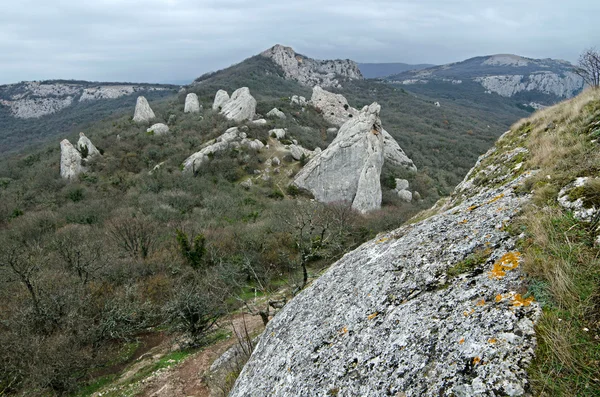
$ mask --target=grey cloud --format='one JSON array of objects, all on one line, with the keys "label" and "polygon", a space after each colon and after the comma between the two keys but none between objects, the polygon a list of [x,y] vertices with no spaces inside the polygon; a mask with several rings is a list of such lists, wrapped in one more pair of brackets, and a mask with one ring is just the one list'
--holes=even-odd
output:
[{"label": "grey cloud", "polygon": [[162,81],[192,79],[206,72],[228,66],[278,43],[292,46],[299,52],[318,58],[350,58],[358,61],[377,62],[448,63],[479,55],[498,53],[516,53],[524,56],[561,58],[573,61],[583,48],[596,44],[600,29],[593,16],[600,14],[600,2],[576,0],[566,2],[533,0],[529,1],[430,0],[412,1],[401,0],[357,1],[288,0],[284,1],[250,0],[101,0],[90,2],[75,0],[51,1],[23,0],[1,6],[0,13],[0,84],[32,79],[71,78],[93,80]]}]

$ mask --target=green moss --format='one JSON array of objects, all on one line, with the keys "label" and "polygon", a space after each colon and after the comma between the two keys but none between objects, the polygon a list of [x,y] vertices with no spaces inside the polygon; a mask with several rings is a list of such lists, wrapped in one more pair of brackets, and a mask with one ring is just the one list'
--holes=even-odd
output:
[{"label": "green moss", "polygon": [[470,255],[462,261],[459,262],[447,270],[447,274],[451,279],[456,277],[461,274],[468,273],[472,271],[479,266],[485,263],[488,259],[492,251],[488,248],[483,249],[477,249]]}]

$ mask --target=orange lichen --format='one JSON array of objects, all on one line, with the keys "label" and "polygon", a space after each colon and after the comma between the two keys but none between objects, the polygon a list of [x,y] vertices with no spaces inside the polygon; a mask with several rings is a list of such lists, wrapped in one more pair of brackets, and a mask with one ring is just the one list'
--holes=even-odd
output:
[{"label": "orange lichen", "polygon": [[466,219],[465,219],[461,221],[460,220],[459,224],[465,224],[469,221]]},{"label": "orange lichen", "polygon": [[495,338],[490,338],[488,341],[488,343],[493,344],[497,343],[499,341]]},{"label": "orange lichen", "polygon": [[385,242],[389,240],[389,238],[388,237],[384,237],[376,241],[377,244]]},{"label": "orange lichen", "polygon": [[498,294],[495,298],[495,301],[498,302],[502,301],[504,298],[502,294]]},{"label": "orange lichen", "polygon": [[514,251],[516,252],[509,252],[504,255],[494,264],[493,268],[489,273],[489,278],[502,278],[506,276],[506,271],[513,270],[517,268],[519,264],[520,257],[521,253]]},{"label": "orange lichen", "polygon": [[476,365],[481,363],[481,358],[479,357],[475,357],[473,360],[473,365]]},{"label": "orange lichen", "polygon": [[470,311],[464,311],[463,314],[466,318],[467,317],[471,315],[475,312],[475,309],[471,309]]},{"label": "orange lichen", "polygon": [[346,334],[348,331],[347,327],[343,327],[340,331],[340,334]]},{"label": "orange lichen", "polygon": [[461,338],[458,343],[460,344],[464,344],[465,343],[465,339],[463,338]]},{"label": "orange lichen", "polygon": [[367,320],[372,320],[377,317],[379,313],[377,312],[375,312],[371,314],[367,317],[369,319]]},{"label": "orange lichen", "polygon": [[533,301],[534,301],[534,297],[532,296],[528,298],[523,298],[521,294],[515,294],[512,301],[512,305],[516,307],[525,307],[530,306]]},{"label": "orange lichen", "polygon": [[472,211],[480,207],[478,206],[480,205],[473,205],[469,207],[468,207],[467,211],[471,212]]},{"label": "orange lichen", "polygon": [[497,196],[485,203],[487,204],[491,204],[501,199],[506,195],[503,194],[501,194]]},{"label": "orange lichen", "polygon": [[486,300],[482,299],[476,303],[476,306],[483,306],[485,305],[485,301]]}]

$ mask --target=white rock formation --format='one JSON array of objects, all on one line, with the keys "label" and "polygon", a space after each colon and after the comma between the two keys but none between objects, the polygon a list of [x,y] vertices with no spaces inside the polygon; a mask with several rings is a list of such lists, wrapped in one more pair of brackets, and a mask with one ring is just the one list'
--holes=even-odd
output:
[{"label": "white rock formation", "polygon": [[528,75],[499,75],[480,77],[473,79],[482,85],[487,90],[498,94],[504,97],[511,97],[521,92],[537,91],[563,98],[570,98],[580,91],[583,85],[583,81],[580,76],[572,72],[566,72],[561,75],[547,71]]},{"label": "white rock formation", "polygon": [[157,123],[148,128],[147,131],[148,133],[152,133],[157,136],[164,135],[168,133],[169,133],[169,128],[166,124],[162,123]]},{"label": "white rock formation", "polygon": [[215,111],[220,111],[221,109],[229,100],[230,99],[228,93],[224,90],[218,90],[215,96],[215,97],[212,108]]},{"label": "white rock formation", "polygon": [[362,79],[363,77],[356,63],[350,60],[333,60],[323,61],[311,59],[296,53],[292,48],[279,45],[275,46],[261,53],[261,55],[269,58],[283,69],[286,78],[298,81],[300,84],[311,87],[317,84],[326,87],[340,87],[340,81],[346,79]]},{"label": "white rock formation", "polygon": [[307,102],[305,97],[296,95],[292,95],[290,103],[293,105],[298,105],[303,106],[307,105]]},{"label": "white rock formation", "polygon": [[0,104],[10,107],[13,116],[17,118],[27,119],[32,118],[38,118],[55,113],[71,106],[73,102],[73,96],[69,96],[64,98],[45,98],[21,99],[14,101],[0,100]]},{"label": "white rock formation", "polygon": [[185,100],[184,111],[186,113],[196,113],[200,112],[201,108],[197,94],[193,93],[188,93]]},{"label": "white rock formation", "polygon": [[60,174],[62,178],[68,180],[72,180],[76,178],[84,171],[84,167],[82,165],[82,158],[80,152],[66,139],[60,142],[61,150]]},{"label": "white rock formation", "polygon": [[144,96],[138,96],[137,100],[133,120],[134,122],[141,123],[145,123],[155,118],[155,115],[150,106],[148,102]]},{"label": "white rock formation", "polygon": [[274,129],[269,131],[269,136],[273,136],[277,139],[280,140],[285,138],[287,131],[284,129]]},{"label": "white rock formation", "polygon": [[401,179],[397,178],[395,180],[396,184],[396,188],[394,188],[398,191],[403,190],[407,190],[409,187],[409,181],[405,179]]},{"label": "white rock formation", "polygon": [[209,155],[232,148],[238,148],[242,146],[250,149],[257,150],[264,148],[264,145],[261,141],[253,139],[248,139],[246,133],[241,131],[238,127],[232,127],[220,136],[204,145],[201,150],[193,154],[184,161],[183,166],[183,172],[194,172],[198,171],[204,162],[208,161]]},{"label": "white rock formation", "polygon": [[412,202],[413,198],[413,196],[411,192],[407,190],[398,190],[397,193],[398,197],[403,201],[408,203]]},{"label": "white rock formation", "polygon": [[267,120],[263,119],[259,119],[251,121],[252,124],[257,125],[266,125],[268,123]]},{"label": "white rock formation", "polygon": [[243,87],[236,90],[228,101],[222,105],[220,113],[224,115],[227,118],[239,122],[246,120],[251,120],[254,118],[257,103],[247,87]]},{"label": "white rock formation", "polygon": [[[311,100],[311,104],[322,111],[323,116],[325,120],[335,125],[342,126],[343,124],[357,115],[358,111],[349,105],[345,97],[340,94],[335,94],[322,89],[323,88],[317,86],[313,88],[313,94]],[[395,139],[384,129],[382,133],[384,141],[384,152],[385,160],[397,166],[401,166],[413,171],[417,170],[412,160],[408,158]]]},{"label": "white rock formation", "polygon": [[381,122],[379,117],[380,107],[376,102],[369,106],[364,108],[350,121],[343,125],[337,136],[327,149],[314,157],[298,174],[293,183],[297,187],[309,190],[319,202],[351,202],[353,208],[363,213],[380,208],[381,200],[380,174],[384,159],[383,154],[383,140]]},{"label": "white rock formation", "polygon": [[[94,145],[89,138],[87,138],[83,132],[80,132],[80,137],[77,144],[77,150],[81,153],[88,152],[86,158],[92,158],[100,154],[99,150]],[[61,143],[61,150],[62,148],[62,141]]]},{"label": "white rock formation", "polygon": [[273,108],[272,110],[268,112],[266,116],[268,117],[275,118],[286,119],[286,116],[283,112],[276,108]]}]

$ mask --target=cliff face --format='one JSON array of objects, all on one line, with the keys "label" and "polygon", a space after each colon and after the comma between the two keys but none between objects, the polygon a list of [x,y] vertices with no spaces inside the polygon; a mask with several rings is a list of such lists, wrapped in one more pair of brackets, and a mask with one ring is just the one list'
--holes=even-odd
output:
[{"label": "cliff face", "polygon": [[376,239],[347,254],[328,271],[289,303],[269,324],[251,358],[239,377],[231,396],[319,396],[328,395],[351,396],[474,396],[527,395],[529,387],[526,369],[533,358],[536,341],[534,326],[541,312],[537,302],[522,295],[526,289],[520,269],[521,259],[515,240],[506,230],[508,224],[530,199],[529,195],[516,195],[515,190],[531,174],[524,171],[520,162],[528,151],[518,143],[519,131],[506,133],[494,148],[484,155],[446,203],[441,202],[431,210],[427,219],[403,226]]},{"label": "cliff face", "polygon": [[325,87],[341,87],[341,83],[345,79],[364,79],[356,63],[350,60],[326,60],[322,61],[309,58],[296,53],[292,48],[279,45],[275,46],[261,53],[262,56],[269,58],[283,69],[286,78],[298,81],[300,84],[311,87],[318,85]]},{"label": "cliff face", "polygon": [[37,118],[52,114],[67,108],[79,102],[89,102],[104,99],[114,99],[142,91],[167,91],[170,87],[130,84],[100,84],[84,82],[37,82],[36,81],[0,86],[0,104],[8,107],[14,117],[24,119]]}]

